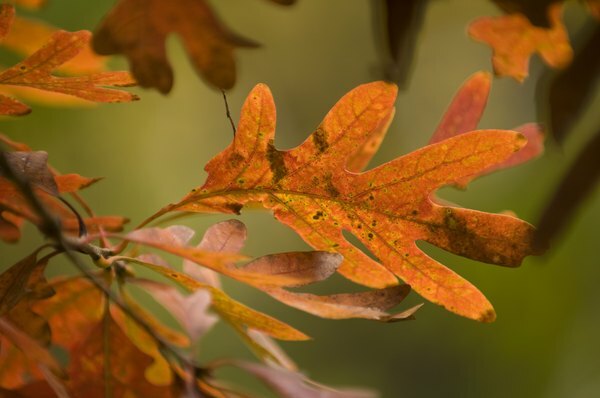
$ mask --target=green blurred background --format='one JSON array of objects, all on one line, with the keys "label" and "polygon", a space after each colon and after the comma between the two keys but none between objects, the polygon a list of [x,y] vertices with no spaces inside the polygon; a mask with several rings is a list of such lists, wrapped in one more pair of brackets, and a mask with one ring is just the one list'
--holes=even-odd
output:
[{"label": "green blurred background", "polygon": [[[425,245],[426,251],[476,284],[494,304],[499,317],[494,324],[480,324],[456,316],[428,303],[419,311],[417,321],[391,324],[355,320],[341,321],[322,320],[279,304],[260,292],[227,280],[226,290],[244,303],[285,320],[313,337],[314,341],[282,344],[305,373],[324,384],[365,386],[379,390],[383,397],[600,397],[600,288],[599,238],[600,204],[597,188],[546,256],[527,259],[520,269],[507,269],[470,261]],[[127,215],[134,224],[204,181],[203,165],[230,142],[232,135],[220,92],[206,86],[192,69],[177,38],[169,38],[169,55],[175,66],[175,87],[166,98],[152,91],[135,90],[142,98],[141,102],[80,109],[53,108],[33,105],[34,112],[26,117],[1,120],[1,132],[50,154],[50,162],[61,171],[106,178],[83,194],[100,214]],[[262,43],[262,49],[237,51],[238,82],[227,98],[235,121],[247,92],[259,81],[270,85],[278,107],[277,148],[290,148],[302,142],[340,96],[359,84],[381,78],[381,27],[373,12],[375,1],[301,0],[293,7],[279,7],[265,1],[220,0],[211,2],[224,22],[236,32]],[[472,72],[491,69],[489,48],[466,37],[466,25],[477,16],[500,14],[491,2],[466,0],[431,0],[417,44],[409,85],[398,95],[396,116],[383,146],[373,161],[374,166],[425,145],[457,88]],[[574,156],[596,129],[600,99],[597,92],[590,105],[563,148],[550,141],[545,155],[536,161],[477,180],[464,192],[444,188],[440,196],[470,208],[494,212],[509,209],[534,223]],[[535,120],[535,83],[546,67],[534,56],[529,77],[522,85],[510,79],[495,79],[481,128],[509,128]],[[291,231],[276,222],[268,212],[245,211],[240,218],[250,228],[246,253],[252,255],[310,248]],[[46,8],[32,14],[68,30],[94,29],[113,1],[50,0]],[[252,357],[228,326],[220,325],[209,333],[201,348],[202,360],[219,357]],[[42,241],[36,230],[28,226],[25,239],[17,245],[0,244],[1,268],[5,268]],[[565,17],[571,33],[580,29],[587,15],[578,3],[570,2]],[[206,227],[226,216],[194,217],[184,221],[202,234]],[[332,292],[355,288],[338,276],[318,290]],[[403,308],[422,301],[413,293]],[[61,273],[69,264],[55,264],[52,272]],[[112,64],[119,69],[127,66],[121,58]],[[261,395],[268,394],[256,384],[249,385]]]}]

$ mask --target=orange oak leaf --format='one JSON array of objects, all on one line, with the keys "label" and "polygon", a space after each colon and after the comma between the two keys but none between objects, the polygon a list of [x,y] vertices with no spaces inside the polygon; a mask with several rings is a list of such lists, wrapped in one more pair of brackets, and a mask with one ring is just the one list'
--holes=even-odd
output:
[{"label": "orange oak leaf", "polygon": [[517,13],[496,17],[482,17],[471,23],[469,27],[469,34],[473,39],[488,44],[493,50],[492,61],[495,73],[499,76],[509,76],[521,82],[528,76],[528,67],[529,59],[533,53],[538,52],[547,65],[553,68],[564,68],[570,63],[573,57],[573,51],[569,42],[568,34],[561,18],[563,4],[555,3],[548,7],[548,17],[552,25],[548,29],[535,26],[522,14]]},{"label": "orange oak leaf", "polygon": [[[495,312],[483,294],[467,281],[425,254],[417,247],[416,242],[423,240],[456,254],[490,263],[507,266],[518,266],[526,255],[535,253],[531,246],[533,226],[514,217],[440,205],[430,199],[432,193],[440,187],[454,183],[504,161],[527,143],[521,134],[504,130],[484,130],[465,133],[428,146],[363,173],[348,172],[345,168],[348,160],[388,120],[397,92],[396,86],[381,81],[357,87],[339,101],[316,130],[303,144],[287,152],[274,149],[275,108],[272,96],[267,86],[260,84],[253,89],[243,106],[239,127],[232,144],[207,164],[208,179],[202,187],[193,190],[179,202],[165,207],[156,216],[175,210],[183,211],[237,213],[248,202],[258,202],[272,211],[278,220],[294,229],[304,240],[316,249],[338,252],[345,257],[339,272],[355,282],[372,287],[382,288],[398,284],[398,276],[425,298],[463,316],[483,321],[495,320]],[[378,260],[373,259],[346,240],[341,231],[348,231],[357,237]]]},{"label": "orange oak leaf", "polygon": [[[63,94],[94,102],[127,102],[139,99],[136,95],[120,90],[111,89],[107,87],[123,87],[132,86],[135,82],[127,72],[104,72],[81,76],[73,76],[61,77],[52,75],[53,71],[79,54],[89,43],[91,39],[91,33],[87,31],[69,32],[57,30],[43,46],[23,61],[12,67],[0,72],[0,85],[23,88],[32,88],[49,92]],[[0,114],[16,116],[25,114],[29,112],[29,108],[14,99],[0,94]],[[14,7],[3,3],[0,7],[0,35],[6,35],[14,18]]]},{"label": "orange oak leaf", "polygon": [[133,75],[142,87],[154,87],[163,93],[169,93],[173,84],[173,71],[166,56],[165,41],[168,34],[175,33],[180,37],[187,52],[198,73],[210,84],[223,89],[230,89],[235,84],[235,64],[232,51],[237,47],[255,47],[256,44],[233,33],[220,23],[207,3],[203,0],[173,0],[169,1],[155,0],[140,1],[136,0],[120,0],[96,30],[93,41],[93,48],[100,54],[107,55],[120,53],[125,55],[130,62]]}]

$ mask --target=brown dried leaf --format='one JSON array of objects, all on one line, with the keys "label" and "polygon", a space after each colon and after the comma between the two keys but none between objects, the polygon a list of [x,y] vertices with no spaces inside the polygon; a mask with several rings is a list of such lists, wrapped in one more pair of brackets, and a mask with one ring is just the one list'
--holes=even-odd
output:
[{"label": "brown dried leaf", "polygon": [[138,0],[120,0],[108,14],[97,29],[93,41],[93,48],[100,54],[107,55],[120,53],[125,55],[130,62],[133,75],[142,87],[154,87],[164,94],[171,90],[173,82],[173,72],[165,52],[165,38],[171,33],[176,33],[182,40],[185,48],[198,73],[212,85],[226,90],[234,86],[235,79],[235,65],[232,51],[237,47],[255,47],[255,43],[235,35],[219,22],[213,12],[204,0],[148,0],[142,2]]},{"label": "brown dried leaf", "polygon": [[[22,179],[34,187],[39,188],[51,195],[55,196],[59,195],[58,187],[55,181],[53,173],[49,169],[47,164],[48,156],[47,152],[41,151],[34,151],[30,152],[3,152],[2,154],[5,158],[12,171],[18,178]],[[0,168],[0,177],[5,177],[5,172]]]}]

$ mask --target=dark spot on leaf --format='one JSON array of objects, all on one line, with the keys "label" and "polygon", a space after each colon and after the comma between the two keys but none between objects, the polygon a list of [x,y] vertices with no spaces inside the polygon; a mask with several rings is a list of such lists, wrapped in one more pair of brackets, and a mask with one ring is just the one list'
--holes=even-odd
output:
[{"label": "dark spot on leaf", "polygon": [[371,240],[373,238],[373,234],[372,233],[368,233],[368,238]]},{"label": "dark spot on leaf", "polygon": [[319,218],[323,217],[323,212],[321,211],[317,211],[315,215],[313,215],[312,219],[316,220],[321,219]]},{"label": "dark spot on leaf", "polygon": [[377,223],[376,220],[373,220],[371,224],[372,227],[376,227]]},{"label": "dark spot on leaf", "polygon": [[331,173],[325,175],[325,181],[326,185],[325,188],[329,195],[333,197],[335,197],[339,196],[339,192],[335,186],[333,184],[331,177]]},{"label": "dark spot on leaf", "polygon": [[315,145],[315,146],[320,153],[322,153],[327,150],[327,149],[329,145],[327,141],[327,135],[325,131],[319,128],[312,134],[312,138]]},{"label": "dark spot on leaf", "polygon": [[273,183],[276,183],[282,179],[287,173],[287,171],[283,159],[283,154],[275,149],[273,143],[272,139],[268,144],[267,151],[266,155],[270,165],[270,168],[273,174]]},{"label": "dark spot on leaf", "polygon": [[229,163],[230,163],[232,167],[237,168],[245,159],[243,156],[236,152],[231,155],[229,159]]},{"label": "dark spot on leaf", "polygon": [[413,210],[412,209],[411,214],[414,216],[418,215],[418,211],[417,210]]},{"label": "dark spot on leaf", "polygon": [[239,215],[243,205],[242,205],[238,203],[230,203],[225,206],[228,208],[234,213]]}]

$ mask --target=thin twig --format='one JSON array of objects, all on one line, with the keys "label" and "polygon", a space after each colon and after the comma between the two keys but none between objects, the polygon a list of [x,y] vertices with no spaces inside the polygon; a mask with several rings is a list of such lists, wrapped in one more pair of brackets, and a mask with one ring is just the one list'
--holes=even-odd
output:
[{"label": "thin twig", "polygon": [[231,116],[230,109],[229,109],[227,97],[225,92],[222,88],[221,90],[226,110],[226,115],[229,120],[233,131],[233,135],[235,136],[236,132],[236,127],[234,122]]},{"label": "thin twig", "polygon": [[170,353],[181,363],[189,367],[197,368],[197,366],[193,361],[173,347],[161,336],[156,333],[142,318],[135,313],[108,287],[91,271],[87,267],[74,252],[82,250],[81,243],[68,238],[63,235],[59,222],[46,208],[34,191],[29,182],[16,174],[4,156],[4,150],[0,146],[0,170],[6,178],[13,181],[30,203],[34,211],[39,215],[43,222],[41,229],[48,237],[54,240],[59,248],[63,250],[68,259],[74,264],[79,271],[99,289],[116,305],[142,328],[146,332],[154,339],[161,348]]}]

